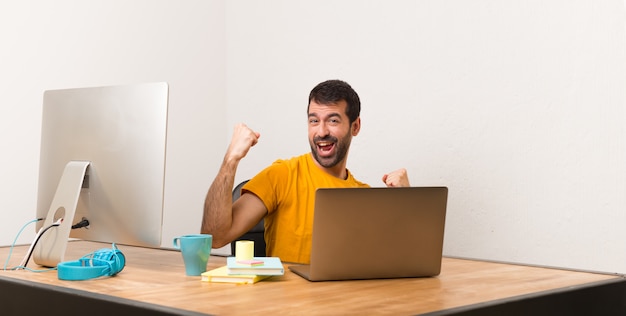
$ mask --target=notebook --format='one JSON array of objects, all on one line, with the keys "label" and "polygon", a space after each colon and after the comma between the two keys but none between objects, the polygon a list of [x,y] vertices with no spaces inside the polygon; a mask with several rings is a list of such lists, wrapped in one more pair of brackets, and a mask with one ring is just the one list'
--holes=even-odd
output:
[{"label": "notebook", "polygon": [[310,281],[349,280],[362,279],[418,277],[427,277],[439,275],[441,267],[448,189],[444,187],[409,187],[405,188],[348,188],[318,189],[316,193],[310,265],[292,265],[288,267],[291,271]]}]

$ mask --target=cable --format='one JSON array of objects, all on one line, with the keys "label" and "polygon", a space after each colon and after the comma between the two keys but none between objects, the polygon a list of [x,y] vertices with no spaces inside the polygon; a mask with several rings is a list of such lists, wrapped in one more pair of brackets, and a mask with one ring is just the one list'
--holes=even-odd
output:
[{"label": "cable", "polygon": [[82,216],[82,220],[79,222],[71,226],[71,229],[76,229],[84,227],[89,228],[90,223],[87,218],[83,217]]},{"label": "cable", "polygon": [[[48,230],[53,227],[59,226],[63,219],[61,218],[54,223],[49,226],[45,228],[40,229],[36,236],[34,241],[29,248],[27,254],[22,261],[20,265],[12,268],[9,270],[25,269],[34,272],[40,272],[52,270],[57,269],[55,268],[48,269],[42,270],[34,270],[26,267],[27,264],[33,252],[35,246],[43,234]],[[37,222],[46,219],[44,218],[37,218],[26,223],[20,230],[16,236],[10,248],[9,253],[4,265],[3,270],[7,270],[7,267],[14,247],[18,239],[22,232],[29,224]],[[85,227],[88,228],[90,224],[87,218],[83,217],[81,221],[71,226],[72,229],[76,229]]]},{"label": "cable", "polygon": [[59,226],[63,220],[63,218],[59,218],[57,221],[50,225],[44,228],[40,229],[40,230],[37,234],[34,241],[31,245],[26,256],[18,268],[24,268],[26,267],[36,245],[39,240],[43,234],[51,228],[54,227]]},{"label": "cable", "polygon": [[9,261],[12,254],[13,249],[17,241],[17,240],[23,231],[29,224],[34,223],[45,219],[43,218],[38,218],[28,222],[24,225],[22,227],[18,232],[10,248],[9,253],[4,265],[3,270],[7,270],[7,266]]}]

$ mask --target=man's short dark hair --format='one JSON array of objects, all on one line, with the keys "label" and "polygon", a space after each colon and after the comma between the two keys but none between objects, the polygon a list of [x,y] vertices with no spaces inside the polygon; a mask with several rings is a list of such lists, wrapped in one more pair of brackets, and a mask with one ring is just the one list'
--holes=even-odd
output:
[{"label": "man's short dark hair", "polygon": [[[328,80],[320,83],[311,90],[309,97],[309,102],[314,101],[319,104],[327,105],[332,103],[336,103],[342,100],[345,100],[347,104],[346,113],[351,123],[355,121],[359,117],[361,106],[359,97],[355,90],[346,82],[339,80]],[[308,111],[308,105],[307,107],[307,113]]]}]

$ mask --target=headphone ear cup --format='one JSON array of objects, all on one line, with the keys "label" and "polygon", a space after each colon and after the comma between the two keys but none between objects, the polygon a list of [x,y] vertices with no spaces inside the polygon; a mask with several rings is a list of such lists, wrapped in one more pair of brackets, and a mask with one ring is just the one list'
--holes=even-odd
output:
[{"label": "headphone ear cup", "polygon": [[104,248],[99,250],[95,252],[93,258],[101,260],[106,262],[110,264],[112,271],[111,269],[110,275],[112,276],[122,271],[125,265],[125,257],[121,251],[117,248],[111,249]]},{"label": "headphone ear cup", "polygon": [[105,261],[109,261],[114,260],[115,252],[117,250],[104,248],[99,250],[98,250],[93,254],[93,258]]}]

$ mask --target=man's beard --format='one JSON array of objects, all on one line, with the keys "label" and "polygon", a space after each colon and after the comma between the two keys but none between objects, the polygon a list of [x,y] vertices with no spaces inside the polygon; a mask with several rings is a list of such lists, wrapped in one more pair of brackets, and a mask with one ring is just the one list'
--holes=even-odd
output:
[{"label": "man's beard", "polygon": [[[331,168],[335,166],[346,158],[350,144],[351,140],[350,135],[348,135],[339,140],[335,137],[331,136],[322,137],[315,137],[312,143],[310,143],[311,151],[315,160],[322,166],[326,168]],[[318,154],[318,147],[316,143],[321,141],[329,141],[335,143],[335,152],[332,156],[328,157],[320,157]]]}]

